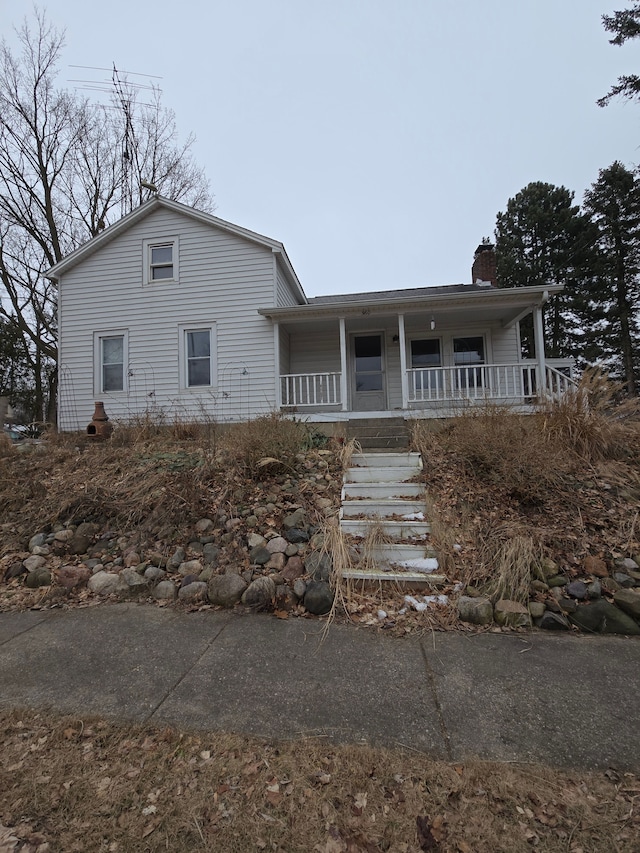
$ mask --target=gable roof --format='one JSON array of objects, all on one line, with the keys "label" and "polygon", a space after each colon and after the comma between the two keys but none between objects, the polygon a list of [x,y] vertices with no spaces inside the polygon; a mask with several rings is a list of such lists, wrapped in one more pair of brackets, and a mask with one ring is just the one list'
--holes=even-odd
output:
[{"label": "gable roof", "polygon": [[57,281],[61,276],[137,223],[141,221],[158,209],[163,208],[191,218],[204,224],[270,249],[280,258],[286,274],[303,304],[307,304],[308,300],[282,243],[194,208],[158,195],[157,194],[94,237],[90,239],[53,266],[46,274],[47,278]]}]

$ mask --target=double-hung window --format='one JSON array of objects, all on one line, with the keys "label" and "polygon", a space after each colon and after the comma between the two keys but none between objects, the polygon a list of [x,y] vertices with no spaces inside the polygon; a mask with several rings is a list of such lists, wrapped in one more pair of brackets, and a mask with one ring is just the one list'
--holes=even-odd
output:
[{"label": "double-hung window", "polygon": [[180,326],[181,343],[180,351],[182,366],[181,365],[182,387],[187,388],[210,388],[216,385],[215,344],[215,325],[201,326]]},{"label": "double-hung window", "polygon": [[115,393],[125,391],[127,378],[126,373],[128,342],[128,336],[126,331],[97,333],[94,340],[95,388],[98,393]]},{"label": "double-hung window", "polygon": [[171,238],[154,240],[145,240],[143,244],[144,265],[143,274],[143,284],[150,284],[157,282],[178,280],[178,240],[175,236]]}]

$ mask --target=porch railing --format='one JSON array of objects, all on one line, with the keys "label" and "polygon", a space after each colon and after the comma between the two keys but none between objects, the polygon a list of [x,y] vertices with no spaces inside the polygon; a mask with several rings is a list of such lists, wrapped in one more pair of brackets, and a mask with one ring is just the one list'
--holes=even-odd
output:
[{"label": "porch railing", "polygon": [[281,392],[282,406],[286,407],[336,405],[341,404],[340,387],[340,380],[341,374],[337,372],[327,372],[323,373],[281,375]]},{"label": "porch railing", "polygon": [[[456,400],[519,399],[528,402],[538,395],[537,367],[535,363],[521,363],[429,368],[413,368],[408,370],[408,403],[449,401]],[[562,396],[575,384],[569,376],[554,367],[546,366],[546,393],[554,397]]]}]

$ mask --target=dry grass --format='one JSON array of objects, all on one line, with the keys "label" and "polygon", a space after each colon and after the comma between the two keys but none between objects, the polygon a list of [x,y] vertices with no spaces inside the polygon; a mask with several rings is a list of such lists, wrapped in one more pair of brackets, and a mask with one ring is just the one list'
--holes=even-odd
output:
[{"label": "dry grass", "polygon": [[543,554],[541,543],[532,535],[530,529],[509,525],[499,525],[488,530],[480,552],[480,565],[474,574],[476,581],[482,572],[487,579],[487,593],[493,600],[506,599],[526,604],[529,598],[531,580],[535,579],[535,567],[540,564]]},{"label": "dry grass", "polygon": [[236,425],[223,436],[222,444],[230,459],[249,476],[254,476],[267,466],[272,470],[291,468],[294,464],[296,455],[307,447],[310,435],[308,427],[299,421],[283,418],[277,412]]},{"label": "dry grass", "polygon": [[[169,850],[175,853],[209,850],[243,853],[264,850],[291,853],[419,853],[420,849],[443,853],[519,853],[533,848],[544,853],[600,853],[637,851],[639,780],[631,774],[562,772],[536,766],[474,762],[452,764],[432,760],[417,751],[334,745],[316,740],[277,743],[222,733],[194,733],[144,726],[124,726],[84,717],[59,717],[25,710],[0,713],[3,742],[0,764],[0,840],[5,826],[23,843],[22,853],[34,853],[37,849],[70,853],[131,853]],[[3,850],[13,853],[14,846],[6,841]],[[420,818],[423,834],[419,837],[416,819]]]}]

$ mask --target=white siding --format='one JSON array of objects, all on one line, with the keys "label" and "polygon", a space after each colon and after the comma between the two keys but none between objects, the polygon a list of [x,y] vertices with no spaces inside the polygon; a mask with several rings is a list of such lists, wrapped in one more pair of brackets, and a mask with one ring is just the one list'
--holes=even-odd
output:
[{"label": "white siding", "polygon": [[[84,429],[91,419],[93,400],[103,398],[110,420],[139,418],[147,413],[169,419],[205,416],[218,420],[240,420],[269,410],[275,403],[273,333],[271,321],[257,314],[257,308],[272,303],[274,291],[272,251],[267,248],[163,208],[154,212],[66,273],[60,283],[60,425],[62,429]],[[179,389],[179,326],[214,326],[217,340],[217,386],[210,389]],[[125,328],[129,334],[128,389],[123,393],[102,394],[99,398],[94,387],[93,333]],[[143,240],[178,236],[180,281],[143,285]]]},{"label": "white siding", "polygon": [[280,308],[283,307],[292,307],[300,304],[300,300],[295,295],[278,258],[276,266],[276,306]]}]

